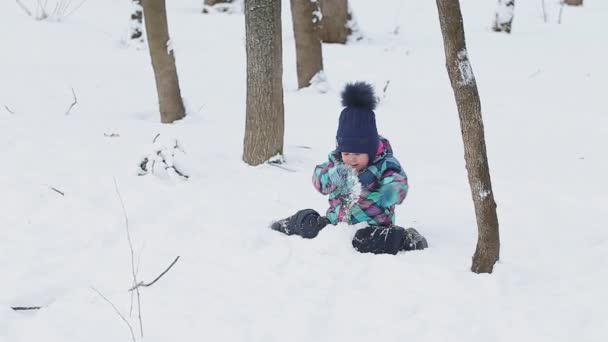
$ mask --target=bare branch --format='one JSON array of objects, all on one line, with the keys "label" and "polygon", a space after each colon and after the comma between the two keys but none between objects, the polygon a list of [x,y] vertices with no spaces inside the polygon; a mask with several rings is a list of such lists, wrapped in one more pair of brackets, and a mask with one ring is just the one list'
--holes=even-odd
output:
[{"label": "bare branch", "polygon": [[54,187],[50,187],[52,190],[58,193],[63,196],[65,196],[65,193],[64,193],[56,188]]},{"label": "bare branch", "polygon": [[76,94],[73,88],[71,88],[71,89],[73,96],[73,102],[68,109],[65,114],[66,115],[70,114],[70,112],[74,106],[78,103],[77,99]]},{"label": "bare branch", "polygon": [[5,108],[9,113],[14,114],[16,113],[10,109],[7,105],[4,105]]},{"label": "bare branch", "polygon": [[115,311],[127,326],[128,326],[131,336],[133,342],[136,342],[136,340],[134,332],[132,326],[128,321],[121,313],[115,305],[99,291],[96,288],[92,287],[90,288],[94,291],[101,297],[109,304],[110,304]]},{"label": "bare branch", "polygon": [[38,306],[26,307],[22,307],[18,306],[16,307],[11,307],[12,310],[17,311],[37,310],[41,309],[42,308]]},{"label": "bare branch", "polygon": [[168,268],[163,271],[159,276],[155,278],[152,282],[148,283],[141,282],[139,283],[135,286],[129,289],[129,291],[132,291],[140,287],[147,287],[151,286],[156,282],[173,267],[174,264],[179,260],[180,256],[177,256],[174,260],[168,267]]},{"label": "bare branch", "polygon": [[17,4],[21,7],[23,11],[25,11],[27,15],[31,17],[32,15],[31,11],[19,0],[16,0]]},{"label": "bare branch", "polygon": [[[119,198],[122,208],[125,221],[125,228],[128,242],[130,250],[131,262],[131,267],[133,280],[133,284],[135,287],[137,283],[138,284],[136,271],[135,270],[135,259],[133,246],[129,228],[129,221],[123,199],[119,190],[116,178],[114,178],[114,183],[116,192]],[[138,304],[138,315],[140,330],[141,337],[143,337],[143,324],[141,316],[141,307],[140,292],[136,287],[137,300]]]},{"label": "bare branch", "polygon": [[155,143],[157,139],[160,135],[160,133],[156,133],[158,134],[154,137],[153,142],[154,143]]}]

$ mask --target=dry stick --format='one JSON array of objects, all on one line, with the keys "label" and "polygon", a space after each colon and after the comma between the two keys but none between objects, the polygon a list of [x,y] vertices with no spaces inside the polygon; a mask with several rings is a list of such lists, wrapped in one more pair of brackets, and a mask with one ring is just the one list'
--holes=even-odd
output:
[{"label": "dry stick", "polygon": [[16,307],[11,307],[12,310],[17,311],[35,310],[38,310],[42,308],[38,306],[28,307],[22,307],[18,306]]},{"label": "dry stick", "polygon": [[151,282],[149,283],[144,283],[143,281],[139,283],[135,286],[129,289],[129,291],[132,291],[140,287],[147,287],[151,286],[156,282],[173,267],[174,264],[179,260],[180,256],[177,256],[174,260],[168,267],[168,268],[163,271],[160,275]]},{"label": "dry stick", "polygon": [[546,9],[545,0],[542,0],[541,4],[542,8],[543,16],[544,23],[547,23],[547,16]]},{"label": "dry stick", "polygon": [[160,135],[160,133],[156,133],[158,134],[154,137],[153,142],[154,143],[155,143],[157,139]]},{"label": "dry stick", "polygon": [[16,113],[10,109],[7,105],[4,105],[5,108],[9,113],[14,114]]},{"label": "dry stick", "polygon": [[70,106],[65,114],[66,115],[68,115],[74,106],[78,103],[77,99],[76,94],[73,88],[71,88],[71,89],[73,96],[74,101]]},{"label": "dry stick", "polygon": [[69,16],[81,7],[87,0],[83,0],[82,2],[78,4],[75,8],[66,15],[64,16],[67,18]]},{"label": "dry stick", "polygon": [[131,336],[133,342],[136,342],[135,334],[131,325],[126,318],[125,318],[114,304],[99,291],[96,288],[92,287],[90,288],[97,293],[100,296],[108,303],[112,306],[115,311],[123,321],[128,326]]},{"label": "dry stick", "polygon": [[[125,227],[129,246],[130,250],[133,281],[134,286],[137,282],[137,276],[135,270],[135,264],[134,251],[129,229],[129,221],[124,203],[117,184],[116,178],[114,178],[114,183],[116,192],[118,196],[122,207],[123,213],[125,220]],[[141,337],[143,337],[143,324],[141,316],[141,306],[140,293],[138,289],[136,289],[137,298],[138,306],[138,315],[140,330]]]},{"label": "dry stick", "polygon": [[52,190],[58,193],[63,196],[65,196],[65,194],[61,191],[56,188],[52,187],[50,187]]},{"label": "dry stick", "polygon": [[16,0],[17,4],[25,11],[27,15],[31,17],[32,15],[31,11],[19,0]]}]

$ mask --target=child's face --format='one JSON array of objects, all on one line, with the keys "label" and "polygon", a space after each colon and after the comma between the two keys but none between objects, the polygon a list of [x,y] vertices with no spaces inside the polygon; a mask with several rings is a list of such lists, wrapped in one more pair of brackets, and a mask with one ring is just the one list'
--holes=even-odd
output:
[{"label": "child's face", "polygon": [[355,169],[360,172],[367,167],[369,160],[369,156],[365,153],[354,153],[342,152],[341,154],[343,162],[348,165],[349,165]]}]

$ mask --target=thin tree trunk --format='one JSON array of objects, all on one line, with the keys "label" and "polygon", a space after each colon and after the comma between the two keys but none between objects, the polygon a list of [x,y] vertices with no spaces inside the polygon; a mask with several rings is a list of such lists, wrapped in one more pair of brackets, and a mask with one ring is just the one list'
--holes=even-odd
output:
[{"label": "thin tree trunk", "polygon": [[243,160],[249,165],[258,165],[283,152],[284,126],[284,111],[282,77],[283,72],[282,57],[281,2],[276,0],[245,0],[247,75],[246,120]]},{"label": "thin tree trunk", "polygon": [[314,0],[291,0],[291,7],[293,27],[296,47],[297,73],[298,79],[298,88],[303,88],[309,86],[313,77],[323,70],[322,47],[320,36],[320,28],[321,14],[318,1]]},{"label": "thin tree trunk", "polygon": [[515,0],[499,0],[496,8],[494,21],[492,29],[496,32],[503,32],[510,33],[512,28],[512,24],[514,16],[514,4]]},{"label": "thin tree trunk", "polygon": [[582,6],[583,4],[583,0],[565,0],[565,2],[567,5],[574,6]]},{"label": "thin tree trunk", "polygon": [[131,32],[130,39],[138,41],[143,42],[143,13],[142,0],[132,0],[131,23]]},{"label": "thin tree trunk", "polygon": [[352,31],[348,24],[351,19],[351,16],[349,12],[348,0],[319,0],[322,14],[321,31],[321,37],[323,42],[330,43],[338,43],[342,44],[346,43],[348,37],[352,32]]},{"label": "thin tree trunk", "polygon": [[436,0],[444,43],[447,69],[455,97],[459,115],[465,153],[465,160],[469,183],[473,199],[478,229],[478,237],[477,246],[473,259],[471,270],[476,273],[491,273],[494,265],[499,260],[499,233],[496,206],[493,195],[487,157],[480,101],[475,78],[467,55],[462,17],[458,0]]},{"label": "thin tree trunk", "polygon": [[174,55],[169,36],[167,18],[166,13],[165,0],[143,0],[143,6],[147,38],[154,72],[159,102],[159,106],[162,123],[170,123],[185,117],[185,111],[181,96]]}]

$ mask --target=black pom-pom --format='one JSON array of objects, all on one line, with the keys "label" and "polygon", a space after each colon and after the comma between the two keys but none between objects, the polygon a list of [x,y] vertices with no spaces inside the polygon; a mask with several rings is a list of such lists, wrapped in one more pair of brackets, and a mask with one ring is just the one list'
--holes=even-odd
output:
[{"label": "black pom-pom", "polygon": [[374,94],[373,88],[370,84],[363,82],[356,82],[347,84],[341,94],[342,100],[342,105],[346,107],[357,107],[372,110],[376,109],[377,100]]}]

